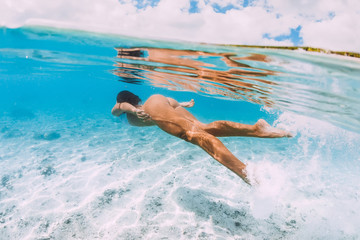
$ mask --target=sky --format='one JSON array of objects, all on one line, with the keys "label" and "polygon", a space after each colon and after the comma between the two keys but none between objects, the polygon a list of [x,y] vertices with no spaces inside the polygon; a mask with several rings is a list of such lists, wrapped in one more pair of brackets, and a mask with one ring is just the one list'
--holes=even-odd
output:
[{"label": "sky", "polygon": [[360,52],[360,0],[354,0],[58,0],[54,1],[42,0],[0,0],[0,26],[14,28],[26,25],[40,25],[83,30],[96,32],[111,33],[144,38],[209,43],[259,45],[300,46],[307,46],[323,48],[331,50]]}]

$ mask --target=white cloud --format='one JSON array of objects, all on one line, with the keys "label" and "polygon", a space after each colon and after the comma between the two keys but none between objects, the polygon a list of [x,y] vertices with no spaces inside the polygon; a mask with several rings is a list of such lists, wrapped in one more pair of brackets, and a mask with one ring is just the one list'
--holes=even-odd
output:
[{"label": "white cloud", "polygon": [[[0,10],[0,25],[11,27],[17,27],[25,24],[42,25],[80,29],[91,31],[106,32],[150,38],[171,39],[215,43],[292,45],[288,38],[281,41],[264,38],[264,34],[273,39],[277,36],[290,34],[290,28],[294,29],[300,25],[303,26],[300,33],[303,39],[304,45],[308,45],[336,50],[348,50],[360,52],[360,44],[356,44],[359,37],[360,1],[354,0],[333,1],[321,0],[253,0],[248,7],[242,7],[244,2],[240,0],[198,0],[199,13],[190,14],[188,10],[190,6],[190,0],[162,0],[153,7],[149,5],[142,9],[137,9],[133,0],[124,0],[120,2],[116,0],[59,0],[55,1],[39,0],[5,0]],[[216,12],[212,6],[213,2],[222,7],[232,4],[238,8],[229,10],[225,14]]]},{"label": "white cloud", "polygon": [[357,43],[360,36],[360,1],[356,0],[339,0],[335,1],[321,0],[291,0],[287,1],[279,0],[272,0],[270,1],[258,1],[257,6],[270,9],[273,12],[283,16],[283,18],[302,26],[301,35],[303,39],[303,45],[326,48],[334,50],[338,50],[355,51],[360,52],[360,44]]},{"label": "white cloud", "polygon": [[360,26],[359,21],[355,21],[352,17],[346,14],[338,15],[331,19],[319,22],[312,22],[304,26],[303,31],[304,45],[319,46],[329,49],[352,50],[360,51],[360,45],[359,41],[360,37],[360,31],[359,33]]}]

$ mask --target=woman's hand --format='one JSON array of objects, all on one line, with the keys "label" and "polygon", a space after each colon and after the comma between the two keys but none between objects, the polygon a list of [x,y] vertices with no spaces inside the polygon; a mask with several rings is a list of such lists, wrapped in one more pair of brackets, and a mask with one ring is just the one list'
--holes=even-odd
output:
[{"label": "woman's hand", "polygon": [[151,118],[149,114],[147,114],[144,110],[138,109],[136,109],[135,112],[137,117],[142,120],[145,121],[149,120]]},{"label": "woman's hand", "polygon": [[118,117],[119,116],[123,113],[123,112],[120,107],[120,103],[116,103],[113,108],[111,112],[112,114],[113,115]]}]

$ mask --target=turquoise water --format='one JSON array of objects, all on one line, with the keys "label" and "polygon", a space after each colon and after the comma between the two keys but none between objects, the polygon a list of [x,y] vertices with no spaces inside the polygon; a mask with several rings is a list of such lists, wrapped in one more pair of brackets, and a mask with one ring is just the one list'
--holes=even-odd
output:
[{"label": "turquoise water", "polygon": [[[282,239],[356,239],[360,237],[358,225],[360,221],[360,150],[360,94],[360,65],[357,59],[301,52],[153,41],[116,36],[53,29],[28,27],[17,29],[0,29],[0,239]],[[115,118],[110,113],[118,92],[125,89],[132,91],[144,99],[157,92],[182,101],[196,100],[191,112],[205,123],[220,119],[252,124],[262,117],[272,125],[292,131],[296,136],[290,139],[223,138],[225,145],[241,160],[247,164],[251,175],[259,181],[258,186],[252,188],[197,147],[166,134],[156,127],[144,128],[131,127],[123,117]],[[129,56],[123,53],[139,48],[141,55]]]}]

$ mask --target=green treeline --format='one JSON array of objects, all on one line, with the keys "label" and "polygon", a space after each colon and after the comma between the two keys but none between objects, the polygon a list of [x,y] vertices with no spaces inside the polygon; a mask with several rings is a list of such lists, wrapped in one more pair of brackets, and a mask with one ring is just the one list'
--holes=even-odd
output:
[{"label": "green treeline", "polygon": [[358,58],[360,58],[360,53],[351,52],[343,51],[337,51],[327,50],[319,48],[309,47],[289,46],[269,46],[251,45],[225,45],[228,46],[242,47],[255,48],[260,48],[277,49],[292,50],[296,50],[300,49],[311,52],[315,52],[331,54],[335,54],[340,55],[353,57]]}]

